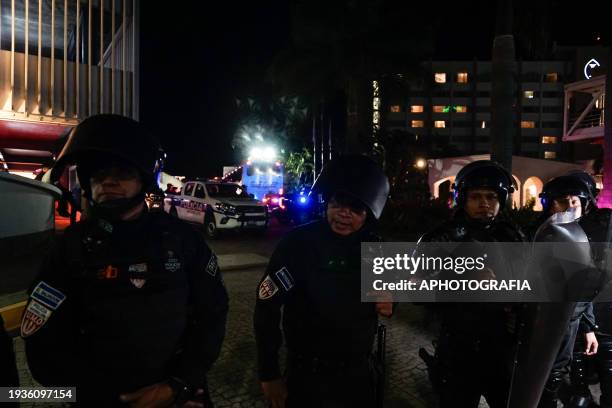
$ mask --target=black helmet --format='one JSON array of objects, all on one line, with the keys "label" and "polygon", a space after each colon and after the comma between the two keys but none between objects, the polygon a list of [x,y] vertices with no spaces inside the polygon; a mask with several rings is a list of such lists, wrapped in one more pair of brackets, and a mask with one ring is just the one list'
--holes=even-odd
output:
[{"label": "black helmet", "polygon": [[381,167],[371,159],[362,155],[347,155],[333,159],[325,166],[312,187],[312,192],[323,195],[326,200],[336,193],[344,193],[354,197],[365,205],[376,219],[380,217],[388,197],[390,187],[388,180]]},{"label": "black helmet", "polygon": [[593,203],[595,200],[599,192],[597,188],[595,179],[588,173],[582,170],[573,170],[565,174],[578,179],[586,184],[592,197]]},{"label": "black helmet", "polygon": [[508,195],[514,193],[513,180],[511,174],[496,162],[489,160],[480,160],[468,164],[461,169],[457,175],[453,184],[455,205],[460,208],[464,207],[466,201],[468,188],[490,188],[497,192],[501,209],[505,206]]},{"label": "black helmet", "polygon": [[145,192],[154,188],[161,168],[161,157],[162,151],[158,142],[137,121],[119,115],[109,114],[102,114],[92,116],[84,120],[71,131],[67,142],[60,154],[52,170],[51,181],[55,183],[67,164],[76,164],[79,181],[86,197],[90,198],[89,176],[92,170],[96,170],[95,166],[113,160],[118,160],[133,166],[138,169],[141,175]]},{"label": "black helmet", "polygon": [[569,196],[577,196],[580,198],[583,210],[586,209],[586,204],[592,197],[591,192],[587,184],[585,183],[579,178],[573,175],[564,175],[552,179],[544,184],[542,191],[539,195],[544,212],[548,212],[550,209],[552,201],[557,198]]}]

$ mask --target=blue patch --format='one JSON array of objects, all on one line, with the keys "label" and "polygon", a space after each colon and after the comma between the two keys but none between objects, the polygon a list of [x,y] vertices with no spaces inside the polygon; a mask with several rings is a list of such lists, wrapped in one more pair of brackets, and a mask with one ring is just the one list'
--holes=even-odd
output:
[{"label": "blue patch", "polygon": [[290,273],[289,272],[286,267],[283,267],[275,273],[275,275],[286,291],[289,291],[295,284],[294,280]]},{"label": "blue patch", "polygon": [[39,302],[53,310],[56,310],[65,299],[66,297],[62,292],[41,281],[37,285],[32,292],[31,298],[38,300]]}]

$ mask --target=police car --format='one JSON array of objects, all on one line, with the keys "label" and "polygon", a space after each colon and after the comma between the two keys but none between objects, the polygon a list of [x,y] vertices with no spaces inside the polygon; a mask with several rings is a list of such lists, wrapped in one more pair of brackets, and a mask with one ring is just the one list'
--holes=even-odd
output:
[{"label": "police car", "polygon": [[268,213],[266,205],[258,201],[248,194],[245,188],[237,184],[224,182],[195,180],[186,182],[183,189],[179,195],[174,195],[164,199],[164,210],[171,215],[189,222],[202,224],[206,235],[210,238],[217,238],[219,230],[240,229],[254,229],[262,232],[266,230],[268,223]]}]

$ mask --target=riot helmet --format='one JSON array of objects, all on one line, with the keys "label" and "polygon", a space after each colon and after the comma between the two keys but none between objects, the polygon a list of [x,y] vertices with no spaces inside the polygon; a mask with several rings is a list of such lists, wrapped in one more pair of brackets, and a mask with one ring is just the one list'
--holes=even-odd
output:
[{"label": "riot helmet", "polygon": [[575,175],[562,175],[554,178],[545,183],[539,196],[542,204],[543,210],[547,214],[550,210],[552,205],[552,201],[559,198],[570,196],[576,196],[580,199],[583,211],[585,211],[587,203],[594,199],[592,196],[591,190],[587,184],[579,177]]},{"label": "riot helmet", "polygon": [[[89,117],[76,126],[72,131],[52,170],[51,181],[56,182],[67,165],[76,164],[76,171],[83,194],[90,202],[92,209],[101,210],[105,209],[110,211],[109,215],[115,215],[128,209],[143,201],[145,194],[155,189],[162,164],[162,151],[159,144],[152,135],[147,132],[141,124],[132,119],[118,115],[110,114],[102,114]],[[114,200],[100,204],[93,202],[91,191],[90,178],[96,171],[111,166],[121,169],[134,169],[140,177],[143,185],[142,191],[135,198]]]},{"label": "riot helmet", "polygon": [[597,198],[598,193],[599,195],[599,190],[596,183],[594,178],[590,174],[583,170],[572,170],[565,175],[570,176],[576,178],[584,183],[588,188],[591,195],[590,199],[594,205]]},{"label": "riot helmet", "polygon": [[388,180],[381,167],[371,159],[362,155],[351,154],[339,157],[332,160],[325,166],[312,186],[312,193],[321,194],[326,202],[334,195],[353,197],[363,204],[374,218],[379,219],[388,197],[390,187]]},{"label": "riot helmet", "polygon": [[457,175],[453,184],[453,191],[455,206],[463,209],[466,203],[468,190],[476,188],[488,188],[494,190],[498,196],[500,208],[504,208],[509,195],[514,192],[513,181],[511,174],[496,162],[489,160],[480,160],[468,164],[461,169]]}]

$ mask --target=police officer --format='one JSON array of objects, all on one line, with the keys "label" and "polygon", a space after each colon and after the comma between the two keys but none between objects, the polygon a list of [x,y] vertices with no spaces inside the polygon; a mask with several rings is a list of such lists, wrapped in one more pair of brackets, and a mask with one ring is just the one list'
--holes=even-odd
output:
[{"label": "police officer", "polygon": [[155,187],[159,168],[159,146],[138,122],[118,115],[97,115],[86,119],[74,129],[54,168],[55,179],[68,164],[76,164],[77,175],[90,208],[88,217],[65,230],[33,286],[21,326],[21,335],[25,339],[28,362],[34,378],[45,386],[77,386],[77,402],[84,407],[163,407],[199,401],[198,406],[211,406],[206,385],[206,374],[218,356],[224,336],[228,303],[228,298],[215,257],[200,234],[188,225],[161,212],[149,213],[144,202],[145,193]]},{"label": "police officer", "polygon": [[[549,181],[544,185],[540,196],[543,209],[540,219],[541,225],[539,231],[545,228],[546,223],[551,221],[554,214],[566,213],[570,209],[572,218],[578,219],[597,208],[594,199],[588,184],[583,181],[583,173],[572,173],[572,174],[557,177]],[[566,331],[562,339],[559,351],[555,359],[551,372],[544,389],[538,407],[543,408],[553,408],[557,406],[558,394],[563,381],[563,377],[572,359],[572,353],[580,324],[589,327],[594,322],[593,307],[592,302],[577,302],[572,316]],[[583,354],[590,355],[597,353],[598,343],[592,328],[582,334],[580,343],[584,346]],[[536,241],[540,234],[536,233]]]},{"label": "police officer", "polygon": [[[441,408],[458,407],[465,408],[478,407],[481,396],[485,397],[491,408],[506,407],[507,395],[510,383],[509,363],[515,341],[511,328],[515,317],[508,308],[496,303],[443,303],[434,305],[440,314],[441,329],[437,344],[433,370],[435,374],[434,384],[439,392]],[[453,218],[422,236],[419,242],[522,242],[526,239],[520,230],[500,215],[513,191],[512,177],[505,169],[493,161],[482,160],[468,164],[459,171],[453,184],[455,208]]]},{"label": "police officer", "polygon": [[[370,358],[379,315],[389,316],[393,310],[391,302],[364,303],[360,302],[360,243],[381,240],[371,232],[376,219],[380,217],[389,192],[388,180],[378,165],[364,156],[349,155],[330,161],[313,186],[313,193],[322,195],[327,206],[325,219],[296,228],[281,241],[273,254],[258,288],[254,320],[258,357],[258,372],[265,398],[275,407],[372,407],[376,405]],[[279,369],[278,352],[282,342],[281,329],[281,307],[283,311],[282,325],[288,352],[286,379]]]},{"label": "police officer", "polygon": [[[574,394],[567,406],[581,408],[596,406],[588,386],[587,376],[590,368],[588,363],[592,362],[594,370],[599,378],[601,391],[600,404],[601,408],[612,408],[612,302],[599,302],[594,304],[594,318],[590,315],[583,315],[580,325],[579,334],[576,341],[570,373],[570,377]],[[587,184],[592,200],[591,210],[580,222],[591,242],[609,242],[612,235],[609,210],[597,208],[595,203],[598,193],[595,182],[591,176],[583,172],[576,172],[569,175],[580,178]],[[599,347],[593,361],[589,360],[590,355],[585,335],[595,330]]]}]

